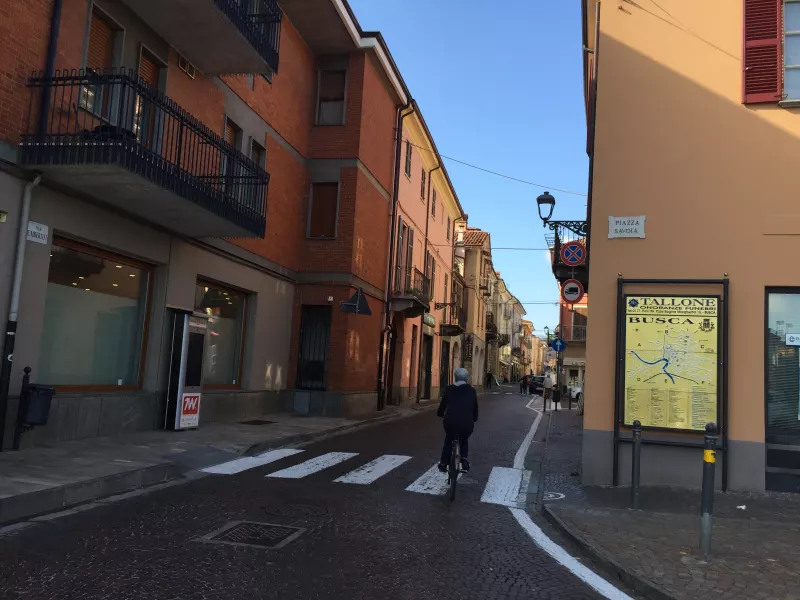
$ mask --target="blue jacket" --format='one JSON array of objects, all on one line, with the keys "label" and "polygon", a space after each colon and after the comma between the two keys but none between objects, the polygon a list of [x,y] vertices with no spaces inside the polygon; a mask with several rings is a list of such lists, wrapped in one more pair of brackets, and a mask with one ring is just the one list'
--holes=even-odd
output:
[{"label": "blue jacket", "polygon": [[460,386],[450,385],[446,388],[437,413],[439,417],[444,417],[444,426],[446,430],[458,433],[471,433],[478,418],[478,403],[476,390],[470,384],[464,384]]}]

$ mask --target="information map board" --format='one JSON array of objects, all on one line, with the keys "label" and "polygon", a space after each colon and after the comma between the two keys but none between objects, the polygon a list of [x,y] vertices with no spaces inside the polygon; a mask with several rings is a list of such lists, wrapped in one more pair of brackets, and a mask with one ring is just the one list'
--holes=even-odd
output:
[{"label": "information map board", "polygon": [[638,419],[644,427],[674,430],[702,431],[709,422],[717,423],[720,332],[719,323],[719,296],[657,296],[625,295],[624,377],[624,403],[623,424],[630,425]]}]

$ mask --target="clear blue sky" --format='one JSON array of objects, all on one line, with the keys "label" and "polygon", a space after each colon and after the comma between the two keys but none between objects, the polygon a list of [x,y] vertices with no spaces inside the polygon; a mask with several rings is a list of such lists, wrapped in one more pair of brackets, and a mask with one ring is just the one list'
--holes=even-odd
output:
[{"label": "clear blue sky", "polygon": [[[580,2],[557,1],[507,0],[493,5],[475,0],[407,0],[401,4],[387,0],[348,0],[364,30],[381,30],[410,90],[419,105],[442,154],[498,172],[553,187],[586,193],[588,161],[585,151],[585,121],[583,105]],[[471,226],[490,231],[493,247],[545,248],[544,232],[536,206],[536,197],[545,190],[511,181],[444,160]],[[493,251],[493,263],[519,301],[558,301],[558,291],[546,251]],[[585,219],[585,198],[552,191],[557,200],[554,219]],[[552,327],[558,323],[557,305],[524,305],[539,334],[545,325]]]}]

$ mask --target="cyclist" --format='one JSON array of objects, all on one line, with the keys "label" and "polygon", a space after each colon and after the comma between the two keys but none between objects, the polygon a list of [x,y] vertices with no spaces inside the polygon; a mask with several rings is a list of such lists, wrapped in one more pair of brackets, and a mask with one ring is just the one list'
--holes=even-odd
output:
[{"label": "cyclist", "polygon": [[447,386],[444,392],[437,414],[444,419],[445,439],[440,462],[438,466],[441,472],[447,472],[448,465],[452,450],[452,442],[457,435],[460,440],[462,471],[469,472],[470,465],[467,459],[468,455],[468,440],[474,429],[474,424],[478,419],[478,411],[477,392],[468,382],[470,375],[465,368],[457,368],[454,373],[454,384]]}]

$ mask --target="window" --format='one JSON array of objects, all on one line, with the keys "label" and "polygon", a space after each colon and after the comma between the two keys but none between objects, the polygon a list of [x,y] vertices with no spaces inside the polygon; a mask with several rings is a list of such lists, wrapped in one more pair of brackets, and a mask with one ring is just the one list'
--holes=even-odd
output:
[{"label": "window", "polygon": [[235,148],[238,149],[241,136],[241,130],[231,119],[226,119],[225,124],[224,136],[224,140],[230,144]]},{"label": "window", "polygon": [[93,387],[97,386],[134,388],[139,386],[150,277],[150,270],[143,265],[63,240],[56,240],[51,249],[39,365],[36,375],[37,381],[55,385]]},{"label": "window", "polygon": [[421,172],[421,183],[420,198],[424,201],[426,197],[425,191],[427,174],[424,168],[423,168]]},{"label": "window", "polygon": [[311,187],[310,214],[308,228],[308,237],[330,239],[335,238],[337,229],[337,217],[338,183],[314,183]]},{"label": "window", "polygon": [[195,68],[187,59],[180,55],[178,55],[177,60],[177,65],[179,69],[186,73],[189,78],[194,79],[196,75],[196,71]]},{"label": "window", "polygon": [[784,90],[783,99],[800,101],[800,2],[787,0],[784,5]]},{"label": "window", "polygon": [[442,301],[445,303],[449,303],[450,302],[450,298],[448,296],[449,278],[447,273],[445,273],[444,278],[444,293]]},{"label": "window", "polygon": [[451,237],[451,228],[452,226],[450,217],[448,215],[447,220],[446,237],[447,241],[450,241]]},{"label": "window", "polygon": [[251,143],[251,159],[255,164],[264,169],[266,168],[266,150],[260,145],[257,142],[253,141]]},{"label": "window", "polygon": [[410,141],[406,140],[405,165],[405,173],[407,177],[411,178],[412,164],[412,146]]},{"label": "window", "polygon": [[346,71],[342,70],[331,70],[329,71],[321,71],[319,75],[318,108],[317,106],[317,125],[344,125],[345,88],[346,76]]},{"label": "window", "polygon": [[196,284],[195,309],[208,315],[208,334],[203,369],[205,386],[228,386],[239,385],[246,300],[245,294],[210,283],[201,281]]},{"label": "window", "polygon": [[[105,18],[97,11],[92,11],[85,64],[87,71],[92,70],[102,72],[114,67],[114,55],[118,30]],[[105,85],[85,86],[81,89],[79,103],[80,107],[103,118],[110,118],[110,94],[105,93]]]},{"label": "window", "polygon": [[435,187],[433,190],[431,204],[431,214],[434,218],[436,215],[437,193]]}]

